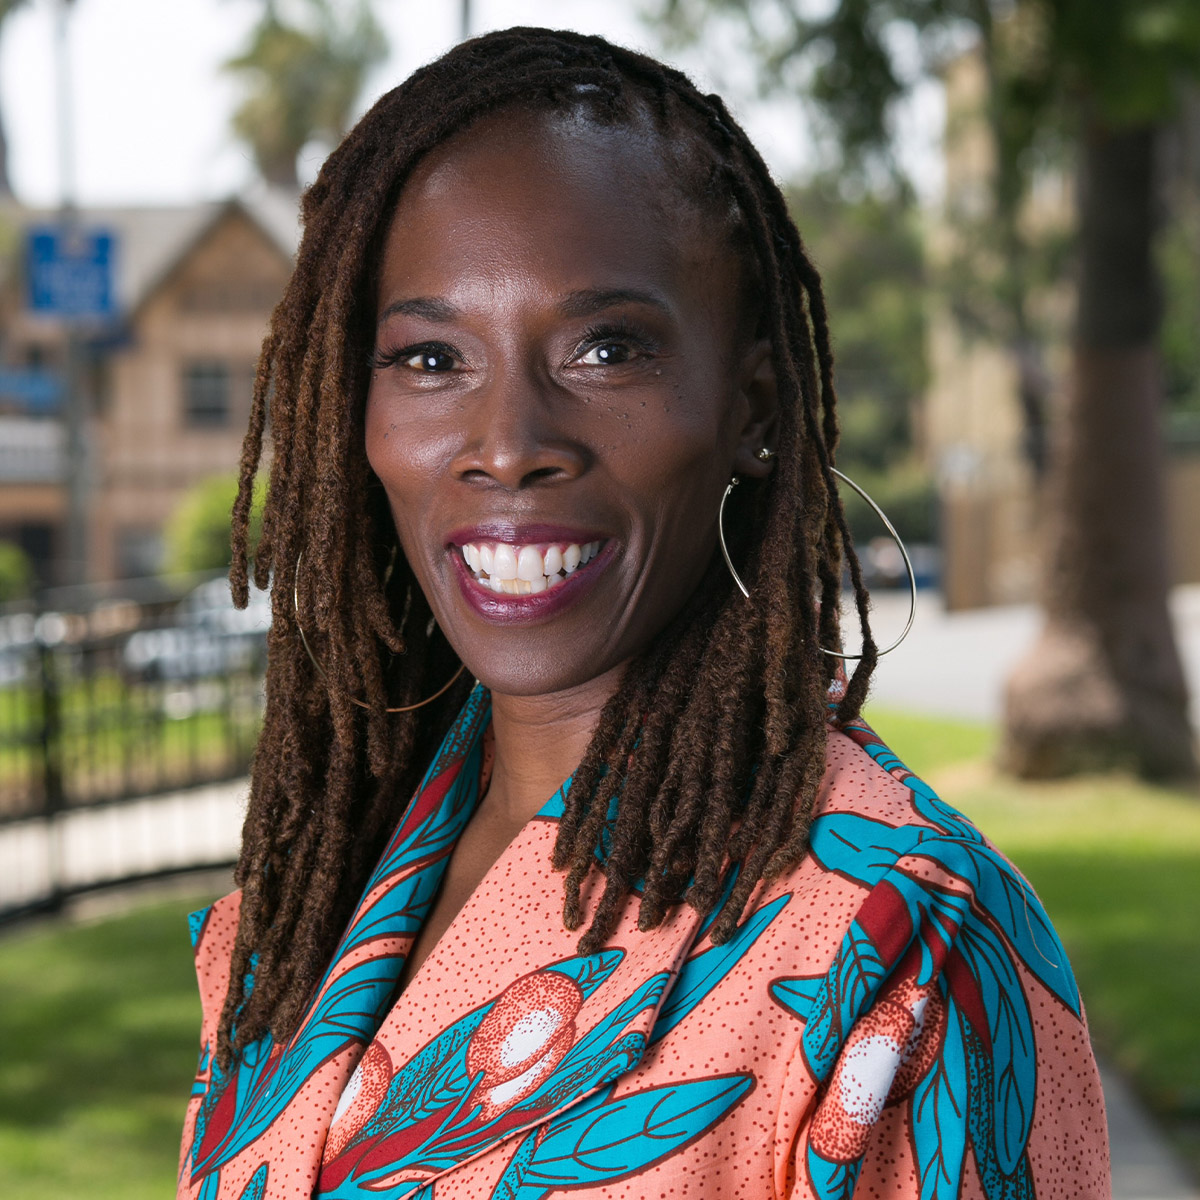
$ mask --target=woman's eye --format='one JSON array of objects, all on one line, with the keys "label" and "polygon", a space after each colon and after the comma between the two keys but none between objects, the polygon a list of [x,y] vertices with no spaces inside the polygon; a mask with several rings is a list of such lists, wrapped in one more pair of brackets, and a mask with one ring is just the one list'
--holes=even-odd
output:
[{"label": "woman's eye", "polygon": [[400,367],[414,372],[426,374],[445,373],[452,371],[459,365],[459,357],[450,346],[433,343],[391,349],[381,347],[376,350],[372,364],[375,370],[385,370],[392,367]]},{"label": "woman's eye", "polygon": [[627,362],[633,357],[633,351],[627,344],[619,342],[605,342],[593,346],[577,357],[576,362],[586,365],[612,366]]},{"label": "woman's eye", "polygon": [[421,347],[411,353],[400,356],[399,361],[404,367],[421,372],[438,373],[452,370],[455,365],[455,360],[452,354],[443,349],[435,347]]}]

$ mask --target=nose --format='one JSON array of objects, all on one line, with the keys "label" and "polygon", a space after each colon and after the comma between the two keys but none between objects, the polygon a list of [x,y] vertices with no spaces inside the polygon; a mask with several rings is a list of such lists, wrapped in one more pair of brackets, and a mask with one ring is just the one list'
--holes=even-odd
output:
[{"label": "nose", "polygon": [[470,404],[463,446],[450,465],[457,479],[476,484],[496,484],[513,491],[543,483],[567,482],[586,472],[591,457],[581,438],[574,409],[579,401],[529,372],[497,371],[493,378],[476,389]]}]

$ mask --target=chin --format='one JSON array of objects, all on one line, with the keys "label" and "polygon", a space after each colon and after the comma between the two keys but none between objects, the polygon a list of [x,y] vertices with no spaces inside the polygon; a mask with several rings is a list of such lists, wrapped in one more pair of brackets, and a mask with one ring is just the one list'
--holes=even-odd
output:
[{"label": "chin", "polygon": [[477,679],[495,695],[530,698],[571,692],[605,680],[608,687],[615,687],[624,664],[614,664],[606,660],[597,671],[581,670],[578,664],[565,664],[559,656],[550,662],[541,654],[526,657],[510,651],[502,664],[497,661],[499,654],[468,654],[464,661]]}]

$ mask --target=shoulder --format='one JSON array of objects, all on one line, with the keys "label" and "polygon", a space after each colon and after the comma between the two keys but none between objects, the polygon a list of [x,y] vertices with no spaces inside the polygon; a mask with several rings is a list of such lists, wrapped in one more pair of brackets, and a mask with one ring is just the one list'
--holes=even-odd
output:
[{"label": "shoulder", "polygon": [[[826,777],[811,829],[810,851],[801,865],[774,886],[791,892],[795,941],[833,895],[850,894],[823,942],[824,964],[779,972],[770,984],[770,998],[796,1019],[794,1058],[799,1072],[820,1090],[811,1118],[787,1115],[781,1134],[795,1150],[794,1169],[815,1179],[849,1164],[874,1181],[897,1144],[912,1158],[913,1178],[926,1179],[935,1163],[951,1179],[960,1179],[968,1143],[981,1177],[1020,1189],[1032,1179],[1047,1183],[1064,1160],[1095,1163],[1095,1189],[1101,1191],[1104,1159],[1103,1109],[1077,987],[1063,947],[1034,891],[1014,866],[965,818],[915,775],[862,723],[830,735]],[[1092,1183],[1071,1194],[1092,1195]]]}]

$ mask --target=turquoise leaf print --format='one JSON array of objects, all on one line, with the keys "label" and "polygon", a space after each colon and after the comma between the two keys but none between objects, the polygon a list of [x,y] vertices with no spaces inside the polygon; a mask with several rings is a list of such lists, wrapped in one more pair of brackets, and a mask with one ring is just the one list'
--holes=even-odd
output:
[{"label": "turquoise leaf print", "polygon": [[[441,881],[448,855],[477,802],[481,731],[491,708],[485,692],[477,688],[447,736],[366,888],[363,899],[318,987],[319,1001],[309,1010],[301,1027],[285,1045],[276,1046],[269,1035],[247,1048],[228,1076],[214,1069],[198,1118],[193,1148],[193,1179],[217,1170],[265,1133],[317,1069],[348,1048],[370,1042],[390,1001],[405,960],[396,952],[378,953],[343,969],[346,956],[383,938],[394,939],[418,930]],[[203,917],[193,927],[198,937],[203,931]]]},{"label": "turquoise leaf print", "polygon": [[911,1125],[920,1185],[920,1200],[958,1200],[966,1146],[967,1120],[967,1067],[960,1024],[961,1016],[952,999],[948,1005],[948,1016],[945,1039],[939,1056],[913,1092]]},{"label": "turquoise leaf print", "polygon": [[[641,1060],[646,1042],[643,1032],[627,1029],[632,1020],[657,1006],[671,975],[664,971],[643,982],[582,1037],[576,1037],[574,1021],[585,998],[609,978],[624,952],[610,949],[595,955],[570,959],[517,980],[499,996],[448,1027],[391,1079],[381,1103],[354,1129],[346,1132],[336,1119],[329,1135],[335,1150],[321,1175],[321,1194],[331,1200],[387,1190],[457,1165],[491,1142],[527,1126],[624,1073]],[[521,1051],[528,1058],[512,1067],[512,1037],[529,1013],[538,1013],[536,1037]],[[362,1065],[378,1051],[373,1045]]]},{"label": "turquoise leaf print", "polygon": [[[867,888],[867,895],[825,976],[774,980],[771,997],[806,1024],[801,1043],[815,1079],[826,1082],[834,1070],[860,1078],[873,1040],[892,1038],[894,1082],[877,1095],[875,1103],[908,1103],[922,1200],[949,1200],[959,1195],[967,1145],[971,1146],[989,1200],[1032,1200],[1032,1186],[1027,1153],[1037,1089],[1035,1034],[1019,968],[1024,967],[1077,1016],[1080,1012],[1077,988],[1062,946],[1031,888],[967,820],[943,802],[864,727],[846,731],[910,791],[913,807],[932,827],[896,827],[854,814],[829,812],[814,823],[812,848],[821,865]],[[821,1200],[849,1196],[863,1147],[838,1148],[831,1132],[818,1153],[810,1141],[806,1162]],[[939,1012],[937,1027],[920,1025],[920,995]],[[913,1035],[925,1048],[917,1053],[905,1032],[905,1006],[918,1024]],[[837,1080],[821,1102],[836,1107]]]},{"label": "turquoise leaf print", "polygon": [[506,1200],[539,1200],[553,1189],[592,1187],[638,1173],[669,1157],[708,1131],[754,1088],[752,1075],[736,1074],[651,1088],[612,1100],[611,1089],[604,1090],[524,1139],[492,1196]]},{"label": "turquoise leaf print", "polygon": [[269,1167],[264,1162],[254,1174],[239,1198],[239,1200],[261,1200],[265,1194]]},{"label": "turquoise leaf print", "polygon": [[828,1161],[809,1147],[806,1157],[806,1165],[815,1196],[820,1200],[850,1200],[853,1194],[858,1175],[861,1169],[861,1159],[848,1163]]},{"label": "turquoise leaf print", "polygon": [[745,920],[726,943],[711,947],[693,956],[686,961],[657,1018],[649,1042],[653,1045],[679,1024],[717,986],[785,907],[791,897],[787,894],[762,907]]},{"label": "turquoise leaf print", "polygon": [[809,978],[793,978],[777,980],[770,985],[770,994],[782,1007],[801,1020],[808,1021],[812,1010],[824,988],[824,977],[811,977]]}]

